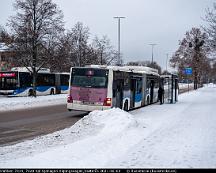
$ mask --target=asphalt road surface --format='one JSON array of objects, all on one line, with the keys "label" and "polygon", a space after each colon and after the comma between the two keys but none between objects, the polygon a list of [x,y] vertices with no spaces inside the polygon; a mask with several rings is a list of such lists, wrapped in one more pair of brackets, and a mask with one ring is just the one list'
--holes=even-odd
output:
[{"label": "asphalt road surface", "polygon": [[0,112],[0,146],[10,145],[16,143],[23,141],[27,139],[32,139],[37,136],[48,134],[54,132],[71,126],[77,122],[81,118],[87,113],[79,111],[74,111],[68,112],[65,105],[56,105],[54,106],[45,107],[29,109],[6,112]]}]

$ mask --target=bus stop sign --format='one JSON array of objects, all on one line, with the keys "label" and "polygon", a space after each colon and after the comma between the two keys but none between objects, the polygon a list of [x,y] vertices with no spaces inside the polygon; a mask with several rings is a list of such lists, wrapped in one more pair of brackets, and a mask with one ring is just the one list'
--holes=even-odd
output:
[{"label": "bus stop sign", "polygon": [[186,68],[185,69],[185,74],[188,75],[192,75],[192,68],[190,67]]}]

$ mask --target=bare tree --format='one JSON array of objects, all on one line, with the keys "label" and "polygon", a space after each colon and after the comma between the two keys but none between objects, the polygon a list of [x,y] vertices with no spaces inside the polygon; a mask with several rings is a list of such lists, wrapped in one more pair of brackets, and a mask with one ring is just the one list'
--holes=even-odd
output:
[{"label": "bare tree", "polygon": [[54,37],[56,33],[59,33],[63,31],[63,16],[62,12],[58,9],[57,5],[50,0],[16,0],[14,4],[16,11],[16,15],[11,17],[9,24],[15,36],[15,43],[16,47],[19,57],[20,62],[32,73],[33,79],[33,92],[36,97],[36,81],[37,73],[48,61],[50,57],[46,55],[49,51],[50,47],[50,37]]},{"label": "bare tree", "polygon": [[[187,67],[191,67],[193,71],[193,75],[192,77],[194,81],[194,89],[197,89],[198,85],[202,78],[204,73],[208,72],[209,62],[207,56],[207,54],[208,50],[206,46],[207,34],[202,32],[199,28],[192,28],[192,30],[188,32],[186,32],[185,38],[182,39],[179,44],[180,45],[178,49],[170,60],[171,64],[174,68],[177,66],[180,77],[185,77],[184,70]],[[207,69],[206,68],[204,72],[204,67],[208,68]]]},{"label": "bare tree", "polygon": [[0,42],[2,42],[8,45],[11,45],[12,44],[14,39],[12,35],[8,33],[8,31],[2,26],[0,26]]},{"label": "bare tree", "polygon": [[71,49],[71,53],[73,60],[77,66],[84,66],[85,64],[86,54],[86,50],[88,47],[89,32],[89,28],[84,26],[83,23],[79,22],[77,22],[73,28],[68,32],[69,42]]},{"label": "bare tree", "polygon": [[209,47],[211,56],[210,55],[211,61],[211,79],[209,79],[209,82],[212,78],[213,82],[216,82],[216,66],[215,62],[216,58],[215,59],[216,51],[216,2],[214,2],[212,8],[207,8],[206,10],[206,14],[204,20],[207,24],[204,28],[203,26],[204,31],[208,34],[208,38],[207,43]]},{"label": "bare tree", "polygon": [[55,48],[53,52],[54,52],[52,66],[52,70],[55,71],[61,72],[65,72],[69,71],[71,66],[74,66],[74,64],[71,60],[71,48],[69,43],[69,39],[66,34],[62,34],[59,39],[59,43],[57,44],[55,44]]},{"label": "bare tree", "polygon": [[214,55],[216,54],[216,2],[214,2],[212,8],[207,8],[206,10],[206,14],[204,20],[207,24],[207,26],[205,27],[203,27],[204,31],[208,34],[208,42],[207,42],[211,50]]},{"label": "bare tree", "polygon": [[210,81],[216,83],[216,62],[213,62],[213,64],[211,70],[211,76]]},{"label": "bare tree", "polygon": [[104,36],[100,39],[96,36],[94,39],[92,44],[97,53],[98,59],[99,60],[98,64],[102,64],[100,65],[111,63],[113,61],[114,61],[113,55],[114,51],[113,52],[113,47],[110,42],[110,41],[107,36]]}]

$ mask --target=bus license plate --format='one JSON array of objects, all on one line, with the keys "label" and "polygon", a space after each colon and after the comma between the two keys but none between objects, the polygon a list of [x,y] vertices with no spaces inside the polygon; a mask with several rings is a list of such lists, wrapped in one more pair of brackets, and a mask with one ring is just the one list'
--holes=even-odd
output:
[{"label": "bus license plate", "polygon": [[85,101],[83,101],[83,104],[88,105],[94,105],[94,103]]}]

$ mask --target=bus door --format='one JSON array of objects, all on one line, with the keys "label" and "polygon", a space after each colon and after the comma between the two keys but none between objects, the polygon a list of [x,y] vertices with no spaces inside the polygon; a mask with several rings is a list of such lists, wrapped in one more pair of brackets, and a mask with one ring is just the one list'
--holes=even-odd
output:
[{"label": "bus door", "polygon": [[115,90],[116,94],[116,107],[121,108],[122,108],[122,103],[123,105],[122,101],[123,103],[123,91],[124,81],[122,80],[117,80],[116,83],[116,92]]},{"label": "bus door", "polygon": [[131,91],[131,108],[141,107],[139,106],[141,106],[142,96],[142,78],[132,78],[131,81],[131,89],[130,87]]},{"label": "bus door", "polygon": [[136,79],[132,78],[130,84],[131,82],[130,86],[131,94],[130,100],[130,104],[131,106],[129,107],[134,108],[135,106],[135,100],[136,86]]},{"label": "bus door", "polygon": [[154,87],[155,83],[153,79],[150,81],[150,103],[151,105],[154,101]]},{"label": "bus door", "polygon": [[60,74],[55,74],[55,82],[56,94],[60,94],[61,92],[61,85],[60,78]]},{"label": "bus door", "polygon": [[135,99],[135,107],[141,107],[142,97],[142,78],[137,78],[136,80],[136,84]]}]

